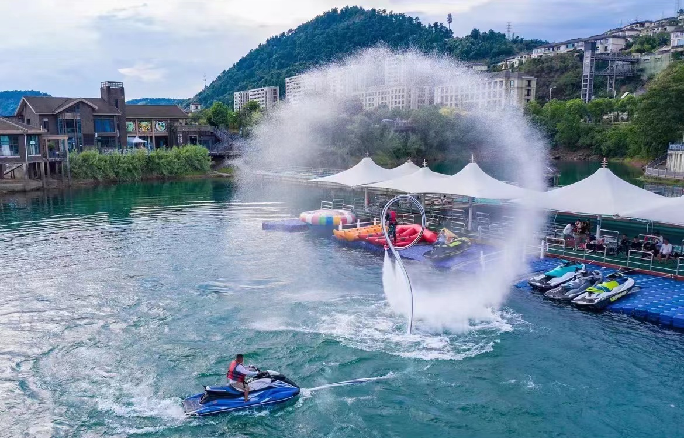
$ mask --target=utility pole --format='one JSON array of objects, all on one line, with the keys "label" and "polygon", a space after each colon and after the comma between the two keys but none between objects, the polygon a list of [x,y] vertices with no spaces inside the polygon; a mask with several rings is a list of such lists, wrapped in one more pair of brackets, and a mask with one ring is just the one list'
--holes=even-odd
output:
[{"label": "utility pole", "polygon": [[447,18],[448,27],[451,31],[451,24],[453,20],[452,18],[452,14],[450,13],[448,13]]}]

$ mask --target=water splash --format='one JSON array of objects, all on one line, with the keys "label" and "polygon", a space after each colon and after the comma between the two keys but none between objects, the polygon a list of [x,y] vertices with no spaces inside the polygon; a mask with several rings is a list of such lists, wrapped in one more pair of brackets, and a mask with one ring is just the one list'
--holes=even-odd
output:
[{"label": "water splash", "polygon": [[[389,156],[390,149],[373,138],[359,138],[353,145],[335,146],[336,134],[360,128],[352,123],[359,114],[359,93],[396,87],[415,90],[434,90],[434,101],[442,87],[460,87],[469,91],[471,99],[478,93],[478,100],[508,100],[509,87],[479,87],[483,82],[483,75],[468,69],[465,65],[445,56],[428,56],[415,52],[393,52],[386,49],[376,48],[361,52],[340,62],[307,72],[302,76],[308,92],[301,95],[297,103],[286,102],[267,114],[254,130],[248,153],[244,157],[243,166],[263,167],[304,166],[348,167],[367,153]],[[414,292],[414,315],[422,329],[467,331],[496,319],[513,282],[527,270],[523,251],[542,224],[542,216],[524,203],[515,207],[505,206],[506,214],[511,217],[505,238],[500,244],[498,256],[491,258],[484,270],[468,277],[432,282],[443,274],[419,272],[411,265],[405,266],[410,275]],[[445,110],[454,126],[466,126],[467,139],[455,138],[445,145],[454,155],[464,157],[475,153],[477,162],[496,162],[505,174],[524,188],[540,190],[544,187],[543,174],[547,147],[540,134],[527,123],[520,108],[502,106],[481,108],[468,102],[458,104],[448,101]],[[406,287],[386,258],[384,263],[383,281],[386,299],[394,313],[408,317],[412,313],[407,308]],[[409,116],[393,110],[387,113],[392,117]],[[406,107],[421,107],[421,103],[413,99]],[[253,185],[240,183],[239,190],[250,190]],[[415,119],[412,123],[431,123],[430,120]],[[379,112],[384,110],[375,108],[370,110]]]}]

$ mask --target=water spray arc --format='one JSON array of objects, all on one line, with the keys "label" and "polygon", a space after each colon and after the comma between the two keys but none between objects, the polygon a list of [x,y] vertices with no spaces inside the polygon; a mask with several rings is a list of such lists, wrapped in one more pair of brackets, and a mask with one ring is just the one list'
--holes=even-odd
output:
[{"label": "water spray arc", "polygon": [[[413,241],[401,249],[406,249],[417,243],[421,238],[426,225],[426,219],[424,207],[417,199],[410,195],[399,195],[389,201],[385,206],[381,214],[381,224],[387,245],[393,255],[395,262],[399,266],[406,281],[410,297],[410,308],[408,326],[408,334],[411,334],[413,326],[414,302],[413,292],[410,279],[401,259],[399,255],[398,250],[393,244],[389,236],[386,224],[386,214],[392,205],[401,201],[407,201],[412,203],[418,210],[421,215],[421,229]],[[387,248],[386,250],[386,258],[387,256]]]}]

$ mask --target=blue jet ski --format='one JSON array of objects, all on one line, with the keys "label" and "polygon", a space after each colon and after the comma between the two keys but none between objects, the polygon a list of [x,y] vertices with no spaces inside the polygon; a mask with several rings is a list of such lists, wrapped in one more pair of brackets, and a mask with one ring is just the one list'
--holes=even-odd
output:
[{"label": "blue jet ski", "polygon": [[230,386],[205,386],[205,392],[191,396],[183,400],[182,404],[186,415],[191,416],[204,416],[244,409],[271,405],[287,401],[297,396],[301,389],[288,378],[278,372],[269,370],[260,373],[247,383],[250,389],[248,402],[244,401],[244,394]]},{"label": "blue jet ski", "polygon": [[565,261],[554,269],[531,278],[528,282],[534,291],[541,291],[545,292],[551,289],[556,288],[568,282],[577,278],[577,274],[581,271],[585,271],[585,265],[569,261]]}]

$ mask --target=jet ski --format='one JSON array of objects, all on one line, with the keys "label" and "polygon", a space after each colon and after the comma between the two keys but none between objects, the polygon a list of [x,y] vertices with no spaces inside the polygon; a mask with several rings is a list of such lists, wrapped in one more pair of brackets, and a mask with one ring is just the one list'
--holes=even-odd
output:
[{"label": "jet ski", "polygon": [[585,270],[585,265],[569,261],[565,261],[554,269],[533,277],[528,282],[534,291],[547,291],[557,287],[571,280],[575,279],[577,272]]},{"label": "jet ski", "polygon": [[259,372],[253,379],[248,382],[249,391],[248,402],[244,401],[244,393],[229,386],[205,386],[204,392],[185,398],[182,403],[186,416],[203,416],[249,408],[253,408],[281,403],[296,397],[301,389],[293,382],[282,374],[275,371],[268,370],[264,372]]},{"label": "jet ski", "polygon": [[572,302],[577,307],[582,308],[599,310],[627,295],[640,289],[635,286],[635,280],[618,271],[605,277],[605,281],[586,289],[585,292],[573,299]]},{"label": "jet ski", "polygon": [[601,272],[597,270],[590,272],[585,270],[577,271],[575,278],[560,286],[549,290],[543,295],[547,298],[565,302],[569,302],[581,294],[585,292],[587,288],[595,285],[603,280],[603,276]]},{"label": "jet ski", "polygon": [[436,243],[430,251],[424,254],[424,257],[431,260],[440,260],[455,256],[462,253],[471,246],[471,242],[468,238],[462,237],[455,237],[448,243]]}]

